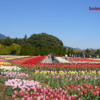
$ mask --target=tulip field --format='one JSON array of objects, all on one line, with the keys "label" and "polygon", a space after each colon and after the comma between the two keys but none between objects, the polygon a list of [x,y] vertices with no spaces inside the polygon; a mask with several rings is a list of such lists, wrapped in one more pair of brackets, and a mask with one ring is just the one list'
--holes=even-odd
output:
[{"label": "tulip field", "polygon": [[0,58],[0,100],[100,100],[100,59],[94,58],[85,58],[81,59],[80,57],[72,58],[73,57],[68,57],[67,60],[63,57],[56,57],[56,60],[59,62],[53,63],[52,64],[51,59],[46,56],[19,56],[1,55]]}]

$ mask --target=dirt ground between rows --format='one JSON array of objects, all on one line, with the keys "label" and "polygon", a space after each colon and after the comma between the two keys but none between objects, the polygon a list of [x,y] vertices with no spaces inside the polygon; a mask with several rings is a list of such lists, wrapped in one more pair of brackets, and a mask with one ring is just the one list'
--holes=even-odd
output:
[{"label": "dirt ground between rows", "polygon": [[4,83],[1,83],[0,81],[0,100],[13,100],[11,96],[9,96],[5,95],[4,91],[5,87]]}]

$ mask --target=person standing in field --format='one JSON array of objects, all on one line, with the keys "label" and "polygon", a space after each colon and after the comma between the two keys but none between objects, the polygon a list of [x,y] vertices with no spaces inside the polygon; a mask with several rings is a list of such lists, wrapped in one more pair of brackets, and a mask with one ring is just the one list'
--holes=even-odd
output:
[{"label": "person standing in field", "polygon": [[68,57],[66,53],[65,58],[67,61],[67,57]]}]

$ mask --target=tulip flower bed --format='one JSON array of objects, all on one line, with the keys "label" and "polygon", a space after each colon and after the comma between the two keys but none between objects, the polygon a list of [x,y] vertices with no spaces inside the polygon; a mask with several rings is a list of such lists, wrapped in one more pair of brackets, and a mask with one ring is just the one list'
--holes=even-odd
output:
[{"label": "tulip flower bed", "polygon": [[35,58],[35,55],[34,57],[33,56],[31,57],[23,58],[19,59],[16,59],[11,61],[12,63],[16,63],[17,64],[22,63],[29,60],[33,58]]},{"label": "tulip flower bed", "polygon": [[36,57],[31,59],[20,64],[23,66],[30,66],[31,65],[32,66],[34,64],[38,64],[38,62],[39,62],[45,58],[45,56],[38,56]]},{"label": "tulip flower bed", "polygon": [[11,66],[11,63],[7,62],[3,62],[5,61],[1,62],[0,61],[0,65],[5,65],[3,66],[7,65],[8,67],[8,65]]},{"label": "tulip flower bed", "polygon": [[22,69],[16,66],[1,66],[0,68],[1,72],[2,70],[7,71],[18,71]]},{"label": "tulip flower bed", "polygon": [[25,80],[29,78],[28,74],[16,72],[1,72],[0,77],[0,82],[4,82],[3,83],[9,79],[25,79]]},{"label": "tulip flower bed", "polygon": [[100,100],[100,86],[94,86],[90,84],[87,85],[87,84],[80,85],[80,84],[76,86],[75,86],[71,84],[68,86],[66,84],[64,85],[67,91],[71,93],[69,94],[73,94],[73,93],[77,94],[77,97],[81,98],[78,100]]},{"label": "tulip flower bed", "polygon": [[87,62],[92,63],[90,62],[96,63],[94,62],[99,63],[100,63],[100,59],[87,58],[84,58],[82,59],[79,57],[76,58],[68,57],[68,60],[74,62],[74,61]]},{"label": "tulip flower bed", "polygon": [[59,69],[57,70],[61,69],[59,70],[64,69],[64,70],[67,69],[71,69],[69,70],[76,69],[100,69],[100,63],[51,63],[53,64],[49,63],[38,63],[40,64],[36,64],[30,65],[29,63],[29,67],[27,63],[26,65],[21,64],[19,65],[23,68],[24,67],[28,67],[32,68],[33,67],[35,69],[48,69],[53,70],[56,69],[54,70]]},{"label": "tulip flower bed", "polygon": [[[33,89],[37,88],[35,87],[41,88],[41,86],[39,82],[32,80],[31,81],[18,79],[11,79],[7,81],[5,81],[6,88],[5,89],[5,93],[8,95],[12,95],[15,90],[19,92],[21,91],[19,90],[24,90],[28,89],[28,90],[32,88]],[[10,91],[9,92],[9,90],[10,90]]]},{"label": "tulip flower bed", "polygon": [[10,60],[22,58],[26,57],[30,57],[28,56],[18,56],[16,57],[11,57],[3,58],[6,60]]},{"label": "tulip flower bed", "polygon": [[47,83],[49,85],[54,88],[58,88],[62,87],[64,90],[64,83],[68,85],[70,85],[73,81],[73,85],[78,85],[80,82],[81,86],[83,84],[92,84],[94,86],[99,84],[100,82],[100,71],[96,72],[95,70],[93,71],[88,71],[90,72],[84,71],[78,71],[80,72],[74,71],[67,71],[69,72],[65,71],[58,71],[60,72],[54,71],[37,71],[39,70],[35,71],[34,75],[33,73],[34,79],[38,80],[42,80],[42,81]]},{"label": "tulip flower bed", "polygon": [[[36,88],[32,88],[28,90],[27,91],[27,92],[23,90],[20,91],[20,93],[16,92],[18,91],[14,91],[14,95],[12,96],[14,100],[16,97],[17,96],[18,96],[19,93],[21,95],[23,97],[22,100],[74,100],[78,97],[77,96],[76,94],[72,95],[68,95],[66,90],[65,92],[62,88],[58,89],[50,89],[47,85],[47,87],[43,89],[38,87]],[[77,99],[80,100],[80,98]]]},{"label": "tulip flower bed", "polygon": [[[18,97],[23,99],[21,100],[99,100],[100,98],[100,64],[98,60],[98,63],[90,63],[92,62],[91,59],[87,60],[85,59],[83,62],[86,60],[88,63],[79,63],[38,63],[46,57],[44,56],[37,56],[33,57],[23,58],[17,60],[17,59],[12,61],[13,63],[20,64],[19,68],[21,67],[20,71],[26,72],[23,74],[10,70],[14,72],[2,72],[7,70],[2,69],[0,77],[1,79],[1,81],[4,77],[8,79],[4,81],[6,86],[5,90],[5,94],[12,96],[13,99],[15,99]],[[45,88],[44,89],[42,83],[45,83]],[[78,58],[74,60],[81,59],[79,58]],[[47,85],[49,86],[46,87],[46,84]]]},{"label": "tulip flower bed", "polygon": [[56,57],[56,60],[60,63],[68,63],[69,61],[64,59],[60,57]]},{"label": "tulip flower bed", "polygon": [[7,58],[14,57],[18,57],[20,56],[12,55],[0,55],[0,58]]},{"label": "tulip flower bed", "polygon": [[0,58],[0,62],[6,62],[6,60]]}]

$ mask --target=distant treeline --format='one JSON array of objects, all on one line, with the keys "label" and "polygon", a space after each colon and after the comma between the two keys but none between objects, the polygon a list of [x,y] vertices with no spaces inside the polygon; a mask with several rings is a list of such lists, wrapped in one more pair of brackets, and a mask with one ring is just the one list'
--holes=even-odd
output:
[{"label": "distant treeline", "polygon": [[30,56],[39,55],[47,55],[52,52],[56,54],[56,55],[63,56],[66,54],[66,48],[60,47],[55,47],[51,48],[45,47],[38,48],[40,47],[33,47],[29,45],[23,46],[21,46],[17,44],[14,43],[10,46],[5,46],[1,44],[0,45],[0,55],[32,55]]},{"label": "distant treeline", "polygon": [[[46,34],[47,33],[43,33],[39,34],[35,34],[31,35],[28,39],[26,34],[24,37],[25,38],[19,39],[21,38],[13,38],[7,37],[7,39],[0,39],[0,55],[48,55],[50,53],[54,53],[59,56],[64,56],[66,54],[71,55],[73,54],[78,56],[79,57],[81,53],[81,51],[69,48],[64,48],[63,46],[63,42],[61,40],[54,36]],[[100,51],[98,48],[97,50],[91,49],[87,49],[82,51],[86,56],[87,58],[90,54],[93,58],[93,55],[100,55]]]},{"label": "distant treeline", "polygon": [[24,37],[25,38],[19,39],[21,38],[13,38],[7,37],[7,39],[0,39],[0,44],[7,46],[10,46],[14,43],[24,47],[24,46],[29,45],[33,47],[37,47],[41,48],[42,47],[46,47],[51,48],[57,46],[55,47],[59,47],[63,46],[63,42],[61,40],[54,36],[46,34],[47,33],[43,33],[39,34],[35,34],[31,35],[28,39],[26,34]]},{"label": "distant treeline", "polygon": [[49,35],[45,33],[40,33],[42,34],[35,34],[31,35],[28,39],[26,34],[23,39],[15,38],[11,39],[13,38],[7,37],[7,39],[0,39],[0,54],[11,55],[9,54],[14,55],[47,55],[52,52],[56,54],[57,55],[58,55],[62,56],[66,54],[66,48],[63,48],[63,44],[61,40],[58,39],[58,38],[51,35]]}]

